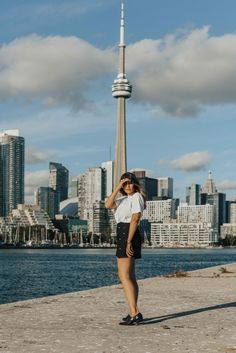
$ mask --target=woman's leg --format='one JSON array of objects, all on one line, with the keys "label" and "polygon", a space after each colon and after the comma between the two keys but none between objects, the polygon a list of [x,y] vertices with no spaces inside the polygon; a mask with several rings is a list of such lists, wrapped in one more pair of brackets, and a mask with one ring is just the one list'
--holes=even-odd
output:
[{"label": "woman's leg", "polygon": [[129,307],[131,317],[132,316],[134,316],[139,312],[137,304],[138,292],[138,288],[136,280],[136,278],[134,282],[135,275],[134,272],[134,266],[135,259],[133,258],[117,258],[118,270],[118,274],[124,290],[127,300]]},{"label": "woman's leg", "polygon": [[136,305],[138,301],[139,289],[138,284],[136,279],[135,270],[135,260],[134,260],[131,265],[131,271],[130,273],[131,279],[135,288],[136,303]]}]

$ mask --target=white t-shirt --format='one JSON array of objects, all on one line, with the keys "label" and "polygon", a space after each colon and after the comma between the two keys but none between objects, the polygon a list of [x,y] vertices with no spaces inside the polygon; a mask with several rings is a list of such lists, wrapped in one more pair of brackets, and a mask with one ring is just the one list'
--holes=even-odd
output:
[{"label": "white t-shirt", "polygon": [[114,212],[116,222],[119,223],[119,222],[130,223],[131,221],[132,214],[141,212],[141,216],[144,209],[144,199],[142,195],[138,192],[137,192],[130,196],[123,196],[116,199],[115,201],[117,205],[117,207],[115,210],[115,214]]}]

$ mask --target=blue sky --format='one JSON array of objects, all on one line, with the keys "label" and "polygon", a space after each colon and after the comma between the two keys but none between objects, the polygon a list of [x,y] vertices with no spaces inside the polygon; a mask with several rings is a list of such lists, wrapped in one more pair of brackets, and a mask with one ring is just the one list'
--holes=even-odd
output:
[{"label": "blue sky", "polygon": [[[226,192],[229,198],[236,197],[236,180],[235,171],[236,151],[235,147],[236,111],[236,49],[235,0],[220,1],[202,0],[195,2],[187,0],[149,0],[144,2],[131,0],[125,0],[125,12],[127,56],[127,75],[133,86],[133,96],[127,103],[127,137],[128,169],[145,168],[150,176],[170,176],[174,178],[175,196],[183,198],[186,186],[193,182],[203,184],[207,178],[208,170],[212,170],[214,179],[219,190]],[[18,128],[26,140],[26,188],[27,200],[31,202],[35,187],[47,185],[48,161],[62,162],[70,171],[71,177],[78,175],[91,166],[98,166],[109,158],[110,145],[114,157],[116,120],[116,102],[111,95],[111,85],[117,75],[120,7],[120,0],[35,1],[1,0],[0,8],[0,130]]]}]

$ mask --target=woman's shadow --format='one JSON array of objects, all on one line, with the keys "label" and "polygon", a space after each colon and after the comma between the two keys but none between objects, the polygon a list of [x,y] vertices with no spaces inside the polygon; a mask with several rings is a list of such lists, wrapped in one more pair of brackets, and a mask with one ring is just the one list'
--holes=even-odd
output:
[{"label": "woman's shadow", "polygon": [[236,302],[229,302],[231,303],[220,304],[212,306],[202,308],[186,311],[176,313],[160,316],[148,318],[144,318],[142,322],[140,322],[140,326],[141,324],[143,325],[159,323],[164,321],[180,317],[196,314],[201,312],[215,310],[227,308],[232,307],[236,307]]}]

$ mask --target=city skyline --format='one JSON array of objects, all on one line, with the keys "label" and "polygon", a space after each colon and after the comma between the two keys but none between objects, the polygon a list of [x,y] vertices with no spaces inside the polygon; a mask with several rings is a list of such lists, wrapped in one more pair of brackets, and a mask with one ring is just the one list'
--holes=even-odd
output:
[{"label": "city skyline", "polygon": [[[128,169],[138,168],[149,170],[151,175],[156,177],[169,176],[174,178],[175,196],[185,197],[185,186],[195,182],[203,185],[209,169],[213,171],[213,176],[218,190],[233,198],[236,194],[236,179],[234,171],[236,152],[233,132],[235,125],[235,63],[234,44],[236,40],[234,15],[236,3],[230,0],[224,5],[208,0],[190,4],[185,0],[179,2],[150,0],[144,10],[140,11],[143,4],[125,0],[126,18],[127,70],[134,89],[134,95],[127,110],[127,133]],[[1,88],[0,97],[1,130],[18,129],[26,141],[27,160],[26,173],[26,201],[31,198],[37,186],[46,186],[48,182],[48,163],[52,160],[66,165],[71,172],[71,177],[81,174],[89,167],[97,166],[109,159],[109,150],[112,145],[112,156],[114,161],[116,121],[116,105],[110,94],[112,80],[117,71],[120,11],[120,1],[48,1],[37,1],[10,2],[3,1],[0,6],[2,23],[0,57],[1,68],[0,75]]]}]

